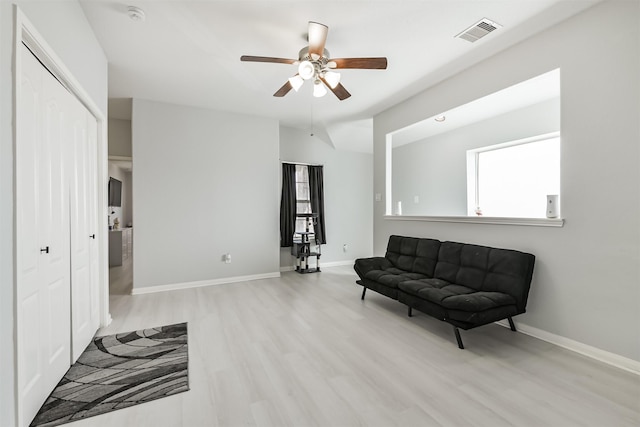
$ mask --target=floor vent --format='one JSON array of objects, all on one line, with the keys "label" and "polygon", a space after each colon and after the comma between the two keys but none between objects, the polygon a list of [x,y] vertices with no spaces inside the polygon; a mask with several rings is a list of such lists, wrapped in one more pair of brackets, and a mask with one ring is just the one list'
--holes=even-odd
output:
[{"label": "floor vent", "polygon": [[457,35],[454,37],[460,38],[466,40],[470,42],[474,42],[490,33],[495,30],[502,27],[501,25],[486,18],[484,18],[478,22]]}]

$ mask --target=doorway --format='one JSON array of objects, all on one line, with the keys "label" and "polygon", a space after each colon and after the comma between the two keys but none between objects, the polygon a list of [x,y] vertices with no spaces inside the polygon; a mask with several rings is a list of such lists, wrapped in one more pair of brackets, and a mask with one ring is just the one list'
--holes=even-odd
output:
[{"label": "doorway", "polygon": [[109,132],[108,150],[109,158],[108,164],[109,178],[114,181],[113,191],[113,197],[109,197],[109,211],[107,219],[109,228],[109,292],[113,305],[115,296],[130,295],[133,287],[133,246],[135,238],[135,232],[133,221],[133,203],[132,190],[133,184],[132,139],[132,123],[131,119],[132,99],[128,98],[111,98],[109,102],[109,116],[108,120]]},{"label": "doorway", "polygon": [[134,233],[132,217],[132,162],[130,157],[126,158],[122,156],[109,156],[109,178],[120,183],[109,190],[120,191],[119,196],[110,197],[108,221],[109,231],[109,290],[110,298],[116,295],[131,295],[133,286],[133,249]]}]

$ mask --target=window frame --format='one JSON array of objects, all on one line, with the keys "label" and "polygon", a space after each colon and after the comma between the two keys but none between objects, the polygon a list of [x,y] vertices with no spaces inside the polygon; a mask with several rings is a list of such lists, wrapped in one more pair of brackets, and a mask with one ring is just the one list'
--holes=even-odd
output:
[{"label": "window frame", "polygon": [[[301,213],[313,213],[311,202],[311,191],[309,179],[309,165],[297,163],[295,164],[296,172],[296,179],[295,183],[296,187],[296,214]],[[315,232],[314,228],[313,221],[309,222],[308,218],[300,218],[296,217],[294,231],[297,232],[305,232],[308,225],[309,229],[309,232]],[[303,199],[299,198],[298,186],[302,184],[305,186],[308,197],[307,199]],[[308,212],[298,212],[298,207],[303,204],[308,206]],[[304,172],[300,172],[306,177],[306,180],[298,180],[298,172],[302,170],[304,168]]]},{"label": "window frame", "polygon": [[[552,139],[559,139],[561,145],[560,135],[560,131],[548,133],[511,141],[473,149],[467,151],[467,217],[483,217],[476,214],[476,210],[480,205],[480,181],[479,172],[480,154],[488,152],[500,150],[512,147],[520,146],[534,143]],[[531,217],[531,219],[547,219],[542,217]],[[491,217],[494,218],[504,218],[502,217]],[[558,194],[560,197],[560,188]]]}]

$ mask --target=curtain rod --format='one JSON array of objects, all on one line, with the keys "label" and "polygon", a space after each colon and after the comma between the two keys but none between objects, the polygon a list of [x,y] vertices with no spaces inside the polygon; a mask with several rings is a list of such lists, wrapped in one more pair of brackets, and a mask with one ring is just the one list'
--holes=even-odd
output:
[{"label": "curtain rod", "polygon": [[299,162],[290,161],[280,160],[280,163],[284,163],[301,165],[312,166],[325,166],[322,164],[313,164],[309,163]]}]

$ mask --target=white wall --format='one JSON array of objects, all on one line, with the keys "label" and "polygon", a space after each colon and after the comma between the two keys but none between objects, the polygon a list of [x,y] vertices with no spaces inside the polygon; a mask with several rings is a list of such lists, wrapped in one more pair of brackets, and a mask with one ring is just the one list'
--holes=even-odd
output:
[{"label": "white wall", "polygon": [[131,121],[119,119],[109,118],[108,121],[108,131],[109,137],[108,152],[109,156],[132,157],[131,130]]},{"label": "white wall", "polygon": [[[467,150],[508,142],[557,131],[560,127],[560,100],[556,98],[481,121],[415,142],[392,149],[392,206],[397,206],[397,202],[402,201],[402,215],[467,216]],[[541,212],[544,213],[546,200],[541,200]],[[414,203],[414,196],[418,196],[418,203]]]},{"label": "white wall", "polygon": [[[322,246],[321,266],[328,263],[348,263],[359,257],[371,256],[373,243],[372,234],[373,226],[371,201],[373,168],[372,163],[373,158],[371,154],[336,150],[316,136],[311,137],[309,132],[286,127],[280,127],[280,157],[282,161],[323,165],[325,208],[325,224],[327,231],[327,244]],[[280,267],[286,269],[293,266],[294,260],[290,253],[290,248],[282,248],[280,254]],[[343,244],[347,244],[347,252],[343,251]],[[281,192],[281,180],[277,191]],[[311,264],[315,266],[314,259]]]},{"label": "white wall", "polygon": [[13,144],[13,65],[12,61],[14,37],[14,22],[13,3],[18,4],[29,19],[106,116],[107,108],[107,61],[77,1],[22,1],[18,2],[0,1],[0,208],[0,340],[3,344],[0,350],[0,394],[0,426],[10,426],[15,424],[15,404],[13,368],[14,364],[13,355],[15,343],[13,334],[14,326],[14,275],[13,266],[15,261],[14,246],[14,225],[13,161],[14,157]]},{"label": "white wall", "polygon": [[[150,286],[169,285],[208,280],[278,273],[279,229],[278,121],[274,120],[134,99],[132,121],[133,160],[134,290]],[[232,261],[229,265],[221,261],[224,253],[231,253]]]},{"label": "white wall", "polygon": [[384,253],[388,236],[393,233],[461,241],[525,250],[538,256],[526,315],[518,316],[519,321],[534,328],[636,361],[640,361],[640,128],[640,33],[639,29],[640,3],[628,1],[609,1],[598,5],[507,50],[374,117],[374,192],[385,193],[385,134],[391,131],[556,68],[561,68],[562,212],[567,221],[563,228],[553,228],[395,221],[384,219],[384,202],[374,204],[374,252]]}]

